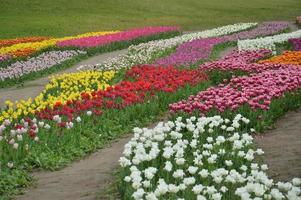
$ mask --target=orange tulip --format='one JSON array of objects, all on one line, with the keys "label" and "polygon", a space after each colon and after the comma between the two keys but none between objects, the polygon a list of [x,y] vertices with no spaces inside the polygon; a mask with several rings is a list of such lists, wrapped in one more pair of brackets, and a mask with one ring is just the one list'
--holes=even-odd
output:
[{"label": "orange tulip", "polygon": [[276,63],[286,64],[301,65],[301,51],[287,51],[282,54],[278,56],[272,57],[272,58],[260,61],[258,62],[261,63],[273,63],[278,64]]}]

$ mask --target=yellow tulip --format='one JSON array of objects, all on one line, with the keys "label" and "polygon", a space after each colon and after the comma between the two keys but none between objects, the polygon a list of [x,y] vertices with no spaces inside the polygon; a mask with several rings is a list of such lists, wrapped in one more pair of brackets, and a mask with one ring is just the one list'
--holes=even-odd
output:
[{"label": "yellow tulip", "polygon": [[36,110],[39,111],[47,107],[51,108],[59,101],[64,104],[69,100],[81,100],[81,92],[92,92],[96,90],[103,90],[109,87],[108,81],[109,81],[114,77],[115,73],[114,71],[101,72],[97,71],[85,71],[79,72],[52,76],[49,83],[46,85],[44,90],[34,99],[21,100],[15,103],[15,106],[11,101],[7,101],[8,109],[4,110],[0,115],[0,123],[5,119],[15,119],[26,116],[29,114],[34,114]]}]

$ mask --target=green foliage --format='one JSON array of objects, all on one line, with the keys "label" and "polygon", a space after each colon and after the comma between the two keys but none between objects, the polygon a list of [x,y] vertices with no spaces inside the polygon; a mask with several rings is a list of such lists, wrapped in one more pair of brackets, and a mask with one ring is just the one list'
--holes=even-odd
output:
[{"label": "green foliage", "polygon": [[229,1],[213,0],[188,0],[184,1],[176,0],[167,0],[163,1],[155,0],[133,0],[129,1],[121,0],[113,0],[109,1],[97,0],[88,0],[84,1],[74,0],[55,0],[51,1],[29,0],[17,1],[19,0],[1,0],[0,13],[0,38],[8,38],[37,35],[52,36],[61,36],[72,35],[91,31],[114,30],[123,30],[129,28],[150,25],[180,25],[186,30],[196,30],[213,27],[238,22],[249,22],[273,20],[295,20],[296,16],[300,15],[301,9],[301,2],[298,0],[271,0],[267,1],[257,0],[250,1],[236,0]]}]

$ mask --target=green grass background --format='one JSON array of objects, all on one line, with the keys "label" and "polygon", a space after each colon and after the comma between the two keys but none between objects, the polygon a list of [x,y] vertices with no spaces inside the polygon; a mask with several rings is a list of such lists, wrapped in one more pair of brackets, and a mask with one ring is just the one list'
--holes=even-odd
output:
[{"label": "green grass background", "polygon": [[287,20],[294,21],[296,16],[301,15],[301,0],[0,0],[0,38],[11,38],[15,37],[36,35],[57,36],[71,35],[91,31],[124,29],[132,27],[139,27],[149,25],[180,25],[185,30],[196,30],[214,27],[221,25],[238,22],[249,22],[271,20]]}]

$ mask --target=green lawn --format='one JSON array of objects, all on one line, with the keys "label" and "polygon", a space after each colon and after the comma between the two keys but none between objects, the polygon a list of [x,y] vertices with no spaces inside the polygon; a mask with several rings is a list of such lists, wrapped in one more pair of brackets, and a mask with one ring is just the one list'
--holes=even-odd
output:
[{"label": "green lawn", "polygon": [[271,20],[294,20],[297,15],[301,15],[301,0],[47,0],[0,0],[0,38],[7,38],[36,35],[63,36],[92,31],[124,29],[132,27],[138,27],[149,25],[180,25],[186,30],[194,30],[207,28],[230,23]]}]

